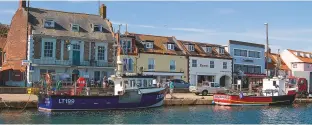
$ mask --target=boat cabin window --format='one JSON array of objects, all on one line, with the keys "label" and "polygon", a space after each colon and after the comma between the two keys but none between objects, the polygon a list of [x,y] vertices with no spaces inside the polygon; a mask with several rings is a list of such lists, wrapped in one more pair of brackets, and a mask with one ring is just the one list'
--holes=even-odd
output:
[{"label": "boat cabin window", "polygon": [[148,83],[151,88],[153,85],[153,80],[148,80]]},{"label": "boat cabin window", "polygon": [[276,86],[276,81],[273,81],[273,86]]},{"label": "boat cabin window", "polygon": [[135,84],[135,80],[130,80],[130,87],[135,87],[136,83]]},{"label": "boat cabin window", "polygon": [[143,87],[146,88],[148,87],[148,83],[146,79],[144,79],[143,82]]},{"label": "boat cabin window", "polygon": [[137,80],[137,87],[142,87],[142,80]]},{"label": "boat cabin window", "polygon": [[129,84],[127,80],[125,80],[124,83],[125,84],[125,88],[129,88]]}]

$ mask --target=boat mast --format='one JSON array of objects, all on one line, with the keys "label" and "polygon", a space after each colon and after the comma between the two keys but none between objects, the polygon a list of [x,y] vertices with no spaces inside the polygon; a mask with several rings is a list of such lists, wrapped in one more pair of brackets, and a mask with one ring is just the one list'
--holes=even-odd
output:
[{"label": "boat mast", "polygon": [[268,79],[268,72],[269,74],[268,65],[269,51],[268,52],[269,48],[269,44],[268,35],[268,23],[263,24],[266,26],[266,67],[267,71],[266,69],[266,75]]},{"label": "boat mast", "polygon": [[278,74],[279,69],[280,71],[281,62],[279,48],[278,51],[277,64],[275,69],[275,73],[277,76],[281,74]]}]

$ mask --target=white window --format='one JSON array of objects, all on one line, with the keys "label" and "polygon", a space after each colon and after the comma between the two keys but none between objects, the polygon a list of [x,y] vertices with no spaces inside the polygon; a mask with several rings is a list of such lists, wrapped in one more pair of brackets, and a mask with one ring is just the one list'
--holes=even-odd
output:
[{"label": "white window", "polygon": [[53,57],[53,42],[44,42],[44,57]]},{"label": "white window", "polygon": [[192,60],[192,67],[197,67],[197,60]]},{"label": "white window", "polygon": [[236,56],[240,56],[247,57],[247,50],[234,49],[234,55]]},{"label": "white window", "polygon": [[174,50],[174,44],[167,44],[168,51],[169,50]]},{"label": "white window", "polygon": [[188,45],[188,50],[190,51],[194,51],[195,50],[194,45]]},{"label": "white window", "polygon": [[79,25],[77,24],[72,24],[71,27],[72,31],[77,32],[79,32]]},{"label": "white window", "polygon": [[227,62],[223,62],[223,69],[227,69]]},{"label": "white window", "polygon": [[214,68],[214,61],[210,61],[210,68]]},{"label": "white window", "polygon": [[146,42],[145,45],[146,48],[153,48],[153,42]]},{"label": "white window", "polygon": [[153,58],[149,58],[148,61],[148,70],[154,70],[155,66],[155,60]]},{"label": "white window", "polygon": [[126,71],[133,71],[133,60],[130,58],[124,58],[123,61],[123,70]]},{"label": "white window", "polygon": [[175,60],[171,60],[170,63],[170,69],[171,71],[175,71],[176,69],[176,65],[174,64],[176,64]]},{"label": "white window", "polygon": [[220,47],[219,49],[219,53],[222,54],[224,54],[224,48]]},{"label": "white window", "polygon": [[105,60],[105,47],[103,46],[98,46],[98,60]]},{"label": "white window", "polygon": [[102,30],[102,25],[94,25],[93,30],[95,32],[101,32]]},{"label": "white window", "polygon": [[207,53],[211,53],[212,51],[212,47],[205,47],[205,52]]},{"label": "white window", "polygon": [[54,20],[50,19],[46,19],[48,20],[45,20],[44,25],[45,28],[54,28],[55,24]]},{"label": "white window", "polygon": [[293,65],[293,68],[297,68],[297,64],[295,62]]},{"label": "white window", "polygon": [[248,57],[256,58],[260,58],[260,52],[254,51],[248,51]]}]

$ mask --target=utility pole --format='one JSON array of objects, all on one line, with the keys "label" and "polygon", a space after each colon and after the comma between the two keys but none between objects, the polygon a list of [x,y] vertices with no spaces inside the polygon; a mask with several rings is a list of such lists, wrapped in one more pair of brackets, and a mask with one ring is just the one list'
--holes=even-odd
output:
[{"label": "utility pole", "polygon": [[268,78],[269,71],[268,70],[268,66],[269,52],[269,46],[268,33],[268,23],[263,24],[266,26],[266,74]]}]

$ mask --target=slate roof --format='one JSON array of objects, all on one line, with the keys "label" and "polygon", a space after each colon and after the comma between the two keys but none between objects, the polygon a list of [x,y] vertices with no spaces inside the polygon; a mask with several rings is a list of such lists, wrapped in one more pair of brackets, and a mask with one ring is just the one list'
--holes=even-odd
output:
[{"label": "slate roof", "polygon": [[265,45],[264,44],[260,44],[248,42],[239,41],[235,40],[229,40],[229,44],[234,44],[247,46],[251,46],[261,48],[265,48]]},{"label": "slate roof", "polygon": [[[142,53],[162,54],[171,55],[185,55],[185,53],[182,48],[180,48],[178,44],[176,42],[174,37],[163,36],[159,36],[143,34],[130,33],[130,35],[131,35],[135,36],[136,42],[136,46],[140,49],[138,50]],[[154,42],[153,49],[146,49],[141,41],[152,41]],[[169,43],[174,44],[175,48],[174,50],[168,50],[167,47],[167,43]]]},{"label": "slate roof", "polygon": [[[103,19],[101,16],[97,15],[88,14],[80,13],[66,12],[53,10],[49,10],[37,8],[31,8],[30,6],[29,11],[30,15],[29,16],[29,21],[32,26],[33,31],[34,30],[33,34],[39,34],[51,36],[64,37],[75,37],[87,39],[99,40],[103,41],[104,40],[113,40],[113,35],[112,31],[111,24],[107,19]],[[55,28],[44,28],[44,21],[47,19],[53,19],[55,22]],[[93,32],[93,30],[91,26],[93,24],[101,24],[103,27],[103,32]],[[80,28],[80,32],[75,32],[71,31],[71,24],[79,24]]]},{"label": "slate roof", "polygon": [[[224,50],[224,54],[219,54],[219,51],[218,53],[217,48],[222,47],[223,47],[223,46],[215,44],[204,43],[200,42],[186,41],[182,40],[178,40],[183,47],[184,50],[191,56],[205,57],[210,58],[217,58],[228,59],[232,59],[232,58],[229,53]],[[188,51],[187,47],[185,46],[189,44],[193,44],[195,49],[195,51]],[[203,47],[212,47],[212,53],[206,53],[203,49]]]}]

